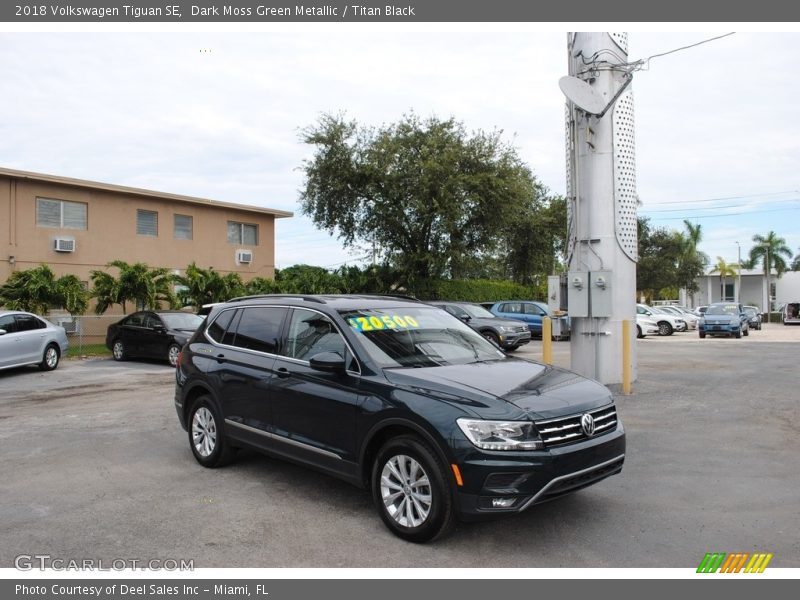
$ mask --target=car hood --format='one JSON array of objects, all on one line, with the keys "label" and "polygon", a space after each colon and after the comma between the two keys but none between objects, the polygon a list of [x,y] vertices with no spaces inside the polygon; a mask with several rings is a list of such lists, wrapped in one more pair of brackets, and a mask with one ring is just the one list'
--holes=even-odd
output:
[{"label": "car hood", "polygon": [[398,369],[385,369],[385,375],[394,385],[457,405],[480,418],[517,420],[524,419],[538,420],[562,416],[596,408],[612,402],[609,390],[600,383],[564,369],[521,359],[510,358],[504,360],[462,365]]}]

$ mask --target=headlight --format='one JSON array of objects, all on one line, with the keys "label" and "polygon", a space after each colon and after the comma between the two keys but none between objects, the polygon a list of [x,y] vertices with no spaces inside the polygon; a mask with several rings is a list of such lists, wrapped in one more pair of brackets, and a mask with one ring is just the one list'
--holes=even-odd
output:
[{"label": "headlight", "polygon": [[538,433],[535,429],[532,422],[526,421],[492,421],[461,418],[456,421],[460,428],[473,445],[484,450],[530,450],[541,449],[543,445]]},{"label": "headlight", "polygon": [[499,328],[502,332],[506,332],[508,333],[517,331],[518,328],[515,326],[500,326]]}]

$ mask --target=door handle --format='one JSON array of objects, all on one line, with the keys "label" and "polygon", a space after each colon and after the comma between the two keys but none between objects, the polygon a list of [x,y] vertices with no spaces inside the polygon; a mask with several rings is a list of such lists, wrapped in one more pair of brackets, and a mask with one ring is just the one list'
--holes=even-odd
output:
[{"label": "door handle", "polygon": [[220,354],[216,356],[216,359],[218,363],[223,363],[227,362],[227,359],[224,354]]},{"label": "door handle", "polygon": [[291,373],[287,368],[281,367],[276,371],[276,375],[280,378],[284,379],[290,377]]}]

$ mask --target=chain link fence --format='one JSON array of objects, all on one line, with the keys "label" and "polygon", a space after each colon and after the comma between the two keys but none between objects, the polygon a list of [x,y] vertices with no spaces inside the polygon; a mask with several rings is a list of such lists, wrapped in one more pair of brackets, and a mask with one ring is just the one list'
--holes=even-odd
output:
[{"label": "chain link fence", "polygon": [[80,354],[87,350],[97,350],[104,347],[108,326],[120,320],[125,315],[107,315],[61,316],[51,315],[48,319],[55,324],[64,327],[70,344],[71,351]]}]

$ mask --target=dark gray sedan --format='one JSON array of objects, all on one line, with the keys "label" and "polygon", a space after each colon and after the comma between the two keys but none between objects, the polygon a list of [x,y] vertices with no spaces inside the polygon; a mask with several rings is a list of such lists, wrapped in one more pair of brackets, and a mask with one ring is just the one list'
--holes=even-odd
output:
[{"label": "dark gray sedan", "polygon": [[528,326],[520,321],[498,317],[479,305],[465,302],[448,302],[439,301],[429,303],[440,307],[461,320],[486,338],[505,350],[512,351],[530,342],[531,334]]},{"label": "dark gray sedan", "polygon": [[67,351],[69,344],[64,328],[53,324],[43,318],[31,313],[16,311],[0,310],[0,369],[4,369],[29,365],[38,365],[41,370],[48,371],[55,369],[58,365],[61,357]]}]

